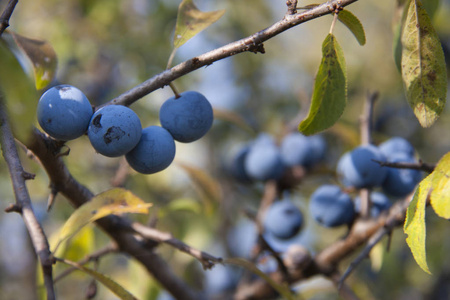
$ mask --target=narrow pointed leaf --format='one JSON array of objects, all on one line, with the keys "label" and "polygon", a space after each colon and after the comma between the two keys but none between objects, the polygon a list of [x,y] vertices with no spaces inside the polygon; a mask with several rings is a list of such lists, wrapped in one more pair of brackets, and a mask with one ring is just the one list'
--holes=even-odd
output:
[{"label": "narrow pointed leaf", "polygon": [[336,123],[344,111],[347,101],[347,87],[346,68],[345,61],[342,50],[333,35],[329,34],[324,41],[322,47],[322,59],[315,81],[311,105],[307,118],[299,124],[299,131],[306,135],[311,135],[324,130],[330,127]]},{"label": "narrow pointed leaf", "polygon": [[441,159],[433,172],[432,187],[432,191],[430,196],[431,200],[431,205],[438,216],[443,218],[450,219],[450,152],[445,155]]},{"label": "narrow pointed leaf", "polygon": [[208,12],[203,12],[198,9],[192,0],[183,0],[178,8],[178,12],[176,25],[173,44],[175,48],[179,48],[181,46],[197,34],[215,22],[223,15],[225,11],[221,10]]},{"label": "narrow pointed leaf", "polygon": [[224,260],[224,264],[227,264],[240,266],[248,270],[262,278],[268,283],[270,284],[272,288],[276,290],[282,297],[284,299],[291,300],[295,299],[293,295],[290,290],[289,286],[280,284],[274,281],[270,276],[258,269],[256,265],[251,262],[246,260],[242,258],[229,258]]},{"label": "narrow pointed leaf", "polygon": [[76,268],[88,274],[94,278],[101,283],[122,300],[138,300],[132,294],[123,287],[109,277],[103,274],[82,265],[66,260],[62,261],[59,261]]},{"label": "narrow pointed leaf", "polygon": [[406,241],[418,265],[427,273],[431,274],[428,267],[426,257],[426,236],[425,213],[427,199],[430,191],[432,178],[432,174],[431,174],[423,180],[416,189],[414,196],[408,208],[404,228],[404,232],[408,235]]},{"label": "narrow pointed leaf", "polygon": [[201,169],[184,163],[178,162],[177,165],[181,167],[188,175],[194,185],[196,190],[202,199],[208,212],[211,212],[213,206],[221,201],[222,197],[222,191],[219,184],[216,179],[215,179],[203,170]]},{"label": "narrow pointed leaf", "polygon": [[250,133],[254,134],[255,132],[242,117],[238,114],[234,112],[229,110],[221,109],[214,108],[214,119],[217,120],[221,120],[229,122],[233,124]]},{"label": "narrow pointed leaf", "polygon": [[357,40],[360,45],[365,45],[366,41],[365,32],[363,27],[360,21],[354,14],[347,10],[343,10],[339,12],[338,17],[339,21],[341,21],[353,34]]},{"label": "narrow pointed leaf", "polygon": [[46,41],[32,39],[25,37],[13,32],[10,32],[17,46],[30,61],[33,70],[35,81],[35,85],[38,90],[45,88],[54,78],[56,74],[57,64],[57,56],[52,46]]},{"label": "narrow pointed leaf", "polygon": [[79,207],[69,218],[64,225],[60,232],[59,239],[56,248],[64,241],[72,236],[85,226],[103,217],[114,214],[135,213],[148,214],[148,208],[153,204],[146,203],[129,191],[121,188],[115,188],[99,194],[90,201]]},{"label": "narrow pointed leaf", "polygon": [[419,0],[411,0],[408,4],[401,37],[402,49],[402,57],[401,59],[403,83],[408,101],[421,125],[424,127],[430,127],[437,119],[443,110],[445,104],[447,89],[447,75],[444,54],[437,34],[426,11]]}]

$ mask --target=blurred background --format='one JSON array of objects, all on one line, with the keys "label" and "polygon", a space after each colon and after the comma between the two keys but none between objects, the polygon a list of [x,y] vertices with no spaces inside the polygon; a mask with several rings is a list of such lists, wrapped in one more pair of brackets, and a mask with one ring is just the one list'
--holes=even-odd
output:
[{"label": "blurred background", "polygon": [[[332,17],[326,16],[298,26],[266,42],[264,54],[243,53],[217,62],[173,82],[180,91],[195,90],[205,95],[222,117],[216,120],[210,132],[202,139],[190,144],[177,143],[176,160],[167,170],[153,175],[143,175],[131,171],[121,184],[146,201],[154,203],[151,215],[158,219],[157,228],[172,233],[178,239],[218,256],[248,256],[255,230],[242,212],[246,209],[257,210],[263,191],[262,183],[239,183],[228,172],[233,155],[240,146],[252,140],[260,133],[268,133],[279,141],[287,130],[307,113],[315,76],[321,59],[321,45],[330,28]],[[164,70],[171,51],[179,0],[158,1],[154,0],[37,0],[25,2],[20,1],[12,15],[10,29],[25,36],[49,41],[58,55],[58,70],[55,83],[71,84],[82,90],[93,105],[100,105]],[[328,144],[326,158],[322,164],[310,172],[290,196],[306,216],[306,226],[295,240],[314,254],[345,235],[345,228],[331,229],[321,228],[307,217],[308,196],[322,183],[336,183],[335,170],[336,163],[343,152],[359,145],[359,118],[368,92],[378,91],[380,96],[374,108],[374,140],[377,144],[392,136],[402,136],[412,143],[423,161],[433,163],[450,150],[450,116],[448,105],[436,124],[428,129],[422,129],[405,100],[400,76],[393,59],[393,22],[395,2],[386,0],[356,2],[348,8],[359,18],[365,29],[367,44],[361,47],[346,27],[338,22],[334,33],[344,52],[348,73],[348,105],[339,123],[322,133]],[[384,241],[347,281],[361,299],[436,299],[441,287],[450,286],[450,230],[447,222],[436,217],[432,209],[427,209],[427,253],[432,276],[425,273],[414,262],[401,227],[394,232],[389,253]],[[228,0],[224,1],[194,0],[202,11],[225,9],[226,13],[221,19],[181,47],[177,53],[174,64],[250,35],[282,19],[286,11],[285,0]],[[3,213],[5,207],[15,201],[5,162],[0,160],[0,299],[33,299],[37,277],[36,264],[24,225],[19,215]],[[65,160],[74,177],[97,194],[110,188],[122,160],[103,157],[92,149],[86,136],[67,143],[71,150]],[[217,291],[232,288],[241,269],[218,267],[212,271],[203,271],[200,264],[188,256],[163,245],[156,250],[165,258],[177,273],[196,289]],[[101,259],[98,270],[109,275],[140,299],[155,299],[162,294],[158,283],[137,263],[128,257],[114,254]],[[50,239],[74,210],[63,197],[57,197],[53,209],[47,214],[48,179],[43,169],[22,152],[24,168],[29,172],[37,174],[35,180],[27,182],[36,211]],[[76,261],[108,244],[108,237],[93,227],[88,227],[68,244],[65,257]],[[156,91],[134,103],[131,107],[140,117],[143,127],[159,125],[158,112],[161,104],[174,93],[167,87]],[[92,280],[82,273],[76,272],[56,283],[59,299],[81,299]],[[296,287],[304,299],[339,299],[332,283],[322,278],[313,278]],[[448,64],[450,60],[450,1],[442,1],[433,21],[441,39]],[[209,181],[199,186],[183,165],[193,166],[207,175]],[[109,291],[99,285],[96,299],[116,299]],[[129,216],[146,223],[149,216]],[[65,269],[61,266],[56,266],[56,276]],[[211,194],[204,194],[205,184],[212,190]],[[351,258],[341,264],[344,268],[351,262]],[[0,10],[8,1],[0,0]]]}]

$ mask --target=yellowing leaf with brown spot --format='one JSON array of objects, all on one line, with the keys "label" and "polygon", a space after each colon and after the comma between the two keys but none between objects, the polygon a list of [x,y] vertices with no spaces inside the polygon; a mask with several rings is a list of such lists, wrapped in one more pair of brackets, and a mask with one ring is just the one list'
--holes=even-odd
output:
[{"label": "yellowing leaf with brown spot", "polygon": [[148,214],[148,208],[153,204],[149,203],[146,203],[130,191],[120,188],[115,188],[99,194],[91,199],[92,200],[79,207],[69,218],[64,225],[60,232],[59,239],[55,251],[61,243],[75,234],[83,227],[103,217],[110,215],[117,215],[127,213],[135,213]]},{"label": "yellowing leaf with brown spot", "polygon": [[437,119],[443,110],[446,101],[447,85],[447,76],[445,60],[443,50],[438,36],[425,9],[419,0],[410,0],[406,7],[406,14],[403,19],[403,23],[401,37],[401,71],[407,99],[422,127],[430,127]]}]

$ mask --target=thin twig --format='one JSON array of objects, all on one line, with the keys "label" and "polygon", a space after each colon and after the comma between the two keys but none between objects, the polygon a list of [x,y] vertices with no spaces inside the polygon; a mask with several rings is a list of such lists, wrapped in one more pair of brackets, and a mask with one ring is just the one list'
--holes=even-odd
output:
[{"label": "thin twig", "polygon": [[18,3],[18,0],[10,0],[7,5],[5,9],[0,17],[0,37],[8,26],[9,28],[9,21],[17,3]]},{"label": "thin twig", "polygon": [[118,104],[128,106],[139,99],[156,90],[166,86],[176,79],[182,76],[225,58],[233,56],[240,53],[249,52],[263,52],[262,44],[266,41],[283,32],[291,28],[306,22],[334,12],[339,2],[339,7],[345,7],[359,0],[333,0],[296,14],[286,14],[283,19],[264,29],[254,34],[244,38],[190,59],[175,66],[156,75],[105,104],[105,105]]},{"label": "thin twig", "polygon": [[163,232],[153,228],[148,227],[139,223],[135,222],[131,224],[131,228],[137,233],[143,237],[160,243],[164,243],[169,245],[177,249],[190,255],[200,261],[205,269],[209,269],[217,263],[221,263],[223,258],[216,257],[212,255],[194,248],[175,238],[169,233]]},{"label": "thin twig", "polygon": [[33,211],[30,196],[25,182],[27,176],[24,176],[25,172],[20,161],[12,132],[8,120],[7,112],[2,100],[2,95],[0,95],[0,139],[3,155],[8,167],[16,200],[16,206],[21,208],[19,209],[29,234],[35,251],[39,259],[43,273],[45,286],[47,294],[47,299],[55,299],[55,294],[52,275],[52,266],[53,262],[51,258],[51,254],[47,238]]},{"label": "thin twig", "polygon": [[388,167],[402,169],[411,169],[423,171],[430,173],[434,171],[435,167],[435,165],[425,163],[421,161],[417,162],[417,163],[397,162],[389,162],[373,160],[375,162],[376,162],[381,165],[380,166],[384,167]]}]

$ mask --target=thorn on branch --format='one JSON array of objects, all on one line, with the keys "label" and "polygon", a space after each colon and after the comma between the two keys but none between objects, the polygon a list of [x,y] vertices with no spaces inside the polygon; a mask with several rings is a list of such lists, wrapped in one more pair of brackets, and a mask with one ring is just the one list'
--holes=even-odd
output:
[{"label": "thorn on branch", "polygon": [[24,171],[22,173],[22,177],[26,180],[31,180],[35,179],[35,176],[37,175]]},{"label": "thorn on branch", "polygon": [[[59,146],[58,149],[60,152],[55,155],[55,158],[58,158],[64,156],[68,156],[70,152],[70,148],[66,146],[63,144],[61,145],[57,145]],[[67,149],[65,151],[61,152],[63,147],[65,146]]]},{"label": "thorn on branch", "polygon": [[19,205],[15,204],[11,204],[3,210],[7,213],[15,212],[18,213],[22,213],[22,207]]},{"label": "thorn on branch", "polygon": [[47,203],[47,211],[48,213],[51,209],[54,203],[56,197],[58,193],[58,189],[56,188],[55,184],[51,183],[50,186],[50,192]]}]

